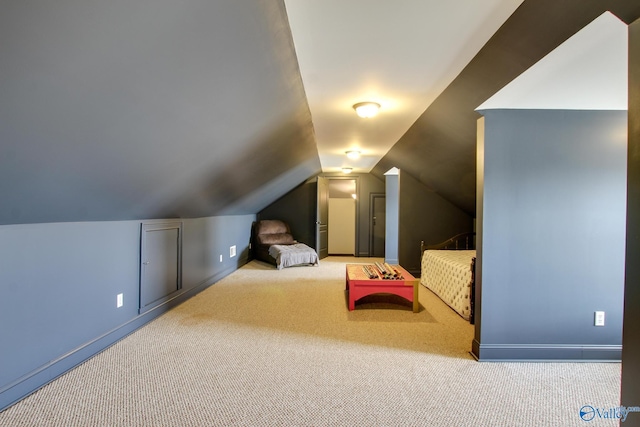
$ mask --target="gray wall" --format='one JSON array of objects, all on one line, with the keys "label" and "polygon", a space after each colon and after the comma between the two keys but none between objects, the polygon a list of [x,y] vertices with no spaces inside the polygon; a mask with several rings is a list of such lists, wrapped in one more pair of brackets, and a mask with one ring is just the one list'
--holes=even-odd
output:
[{"label": "gray wall", "polygon": [[3,144],[0,159],[0,224],[134,220],[142,218],[202,217],[254,213],[321,170],[312,124],[283,1],[196,1],[139,0],[122,2],[59,0],[54,4],[45,0],[4,2],[0,20],[0,55],[3,67],[0,77],[0,140]]},{"label": "gray wall", "polygon": [[421,261],[420,244],[422,240],[428,245],[438,244],[458,234],[473,232],[473,218],[465,212],[445,199],[435,192],[427,187],[406,171],[400,169],[399,182],[399,239],[398,243],[399,263],[413,275],[419,275],[421,271]]},{"label": "gray wall", "polygon": [[313,248],[316,248],[316,227],[315,223],[316,219],[317,199],[317,179],[313,177],[301,184],[260,211],[257,215],[257,220],[262,220],[275,219],[284,221],[289,224],[292,233],[295,239]]},{"label": "gray wall", "polygon": [[[0,76],[0,144],[0,324],[0,409],[66,371],[205,286],[231,272],[247,260],[251,224],[259,210],[321,170],[311,120],[283,2],[219,2],[147,0],[117,2],[59,0],[56,4],[36,0],[28,2],[5,2],[0,17],[0,55],[3,64]],[[183,218],[182,293],[171,304],[137,315],[141,219]],[[117,293],[124,293],[124,307],[114,308]],[[238,257],[228,258],[230,245],[236,245]]]},{"label": "gray wall", "polygon": [[[624,279],[626,193],[626,138],[627,114],[623,111],[565,111],[485,110],[484,146],[477,147],[484,154],[482,185],[482,212],[478,211],[478,261],[482,268],[478,272],[478,285],[481,289],[481,312],[472,349],[481,360],[530,359],[592,359],[619,360],[621,356]],[[595,310],[606,311],[606,327],[594,327]]]},{"label": "gray wall", "polygon": [[[640,20],[632,24],[629,28],[629,114],[628,185],[626,277],[622,366],[621,404],[625,406],[639,406],[640,386],[640,308],[640,265],[638,261],[640,257]],[[630,414],[625,424],[640,425],[640,413]]]},{"label": "gray wall", "polygon": [[[101,350],[183,300],[235,270],[246,261],[251,223],[255,215],[214,217],[183,220],[183,277],[181,294],[176,300],[138,316],[140,237],[141,221],[51,223],[0,226],[0,322],[3,326],[0,330],[0,410]],[[116,309],[116,296],[119,292],[124,294],[124,306]],[[237,258],[229,258],[230,245],[237,245]],[[218,261],[221,253],[224,262]]]}]

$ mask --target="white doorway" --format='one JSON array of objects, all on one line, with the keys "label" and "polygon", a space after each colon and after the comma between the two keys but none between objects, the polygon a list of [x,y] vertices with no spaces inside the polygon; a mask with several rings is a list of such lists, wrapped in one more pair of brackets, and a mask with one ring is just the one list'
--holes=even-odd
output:
[{"label": "white doorway", "polygon": [[329,179],[329,204],[328,221],[329,225],[328,236],[328,251],[330,255],[355,255],[356,251],[356,218],[357,188],[355,179]]}]

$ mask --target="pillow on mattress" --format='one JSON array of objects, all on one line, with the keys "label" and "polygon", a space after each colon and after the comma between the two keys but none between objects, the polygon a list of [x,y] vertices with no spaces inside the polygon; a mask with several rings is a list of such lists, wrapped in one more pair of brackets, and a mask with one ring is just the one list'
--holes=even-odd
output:
[{"label": "pillow on mattress", "polygon": [[273,234],[261,234],[257,236],[258,243],[265,245],[272,245],[276,244],[283,245],[288,245],[296,243],[291,234],[287,233],[277,233]]},{"label": "pillow on mattress", "polygon": [[273,234],[290,233],[290,229],[286,223],[280,220],[261,220],[256,223],[256,234]]}]

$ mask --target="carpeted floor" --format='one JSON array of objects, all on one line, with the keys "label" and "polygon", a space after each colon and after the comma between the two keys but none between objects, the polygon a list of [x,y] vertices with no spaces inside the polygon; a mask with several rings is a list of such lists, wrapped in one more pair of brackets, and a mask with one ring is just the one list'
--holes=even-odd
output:
[{"label": "carpeted floor", "polygon": [[586,424],[578,414],[583,405],[607,407],[619,406],[620,363],[478,363],[469,354],[474,329],[424,287],[420,288],[421,312],[414,314],[409,303],[372,296],[365,299],[349,313],[344,289],[345,263],[368,263],[371,259],[332,257],[322,260],[319,267],[295,267],[279,271],[258,261],[252,262],[0,414],[0,426],[422,426],[547,426],[618,425],[617,421],[596,419]]}]

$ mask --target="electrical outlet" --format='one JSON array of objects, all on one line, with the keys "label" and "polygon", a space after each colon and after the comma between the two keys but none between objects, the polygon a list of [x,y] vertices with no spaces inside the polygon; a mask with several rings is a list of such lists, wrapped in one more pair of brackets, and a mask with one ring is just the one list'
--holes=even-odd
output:
[{"label": "electrical outlet", "polygon": [[596,311],[595,314],[594,325],[597,326],[604,326],[605,324],[605,312],[603,311]]},{"label": "electrical outlet", "polygon": [[221,262],[223,262],[223,257],[221,253],[219,256],[220,263]]},{"label": "electrical outlet", "polygon": [[230,258],[235,257],[236,255],[236,246],[234,245],[230,247]]},{"label": "electrical outlet", "polygon": [[123,294],[121,293],[119,294],[117,294],[117,298],[116,307],[119,308],[123,306]]}]

